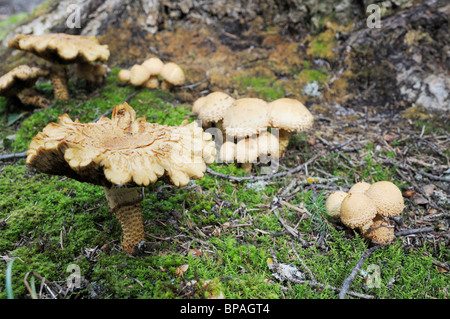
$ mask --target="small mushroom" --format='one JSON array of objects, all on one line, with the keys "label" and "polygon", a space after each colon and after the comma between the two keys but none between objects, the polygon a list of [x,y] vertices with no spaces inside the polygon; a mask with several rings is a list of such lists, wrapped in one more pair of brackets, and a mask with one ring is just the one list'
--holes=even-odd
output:
[{"label": "small mushroom", "polygon": [[236,161],[241,164],[242,168],[246,171],[250,171],[252,167],[252,163],[256,162],[259,156],[258,145],[258,141],[256,136],[252,136],[254,137],[240,139],[236,144]]},{"label": "small mushroom", "polygon": [[389,244],[394,240],[395,236],[394,232],[394,228],[387,219],[379,215],[377,215],[368,229],[361,233],[366,238],[375,243],[382,244]]},{"label": "small mushroom", "polygon": [[150,77],[149,78],[145,83],[145,87],[154,89],[159,87],[159,81],[158,76],[161,72],[161,70],[164,64],[159,58],[154,57],[146,60],[141,65],[148,69],[150,73]]},{"label": "small mushroom", "polygon": [[75,63],[91,63],[101,61],[106,61],[109,57],[110,53],[107,45],[100,45],[98,40],[94,37],[90,37],[77,35],[72,35],[61,33],[53,33],[55,34],[31,35],[26,35],[20,34],[8,42],[9,47],[32,53],[52,63],[52,68],[50,72],[50,78],[53,86],[55,98],[63,100],[67,100],[69,96],[67,87],[68,73],[67,65]]},{"label": "small mushroom", "polygon": [[150,71],[145,67],[141,65],[137,64],[131,67],[130,72],[130,76],[129,83],[135,86],[143,86],[149,78],[150,76]]},{"label": "small mushroom", "polygon": [[131,71],[126,69],[123,69],[119,71],[118,76],[119,81],[124,82],[129,82],[129,81],[131,77]]},{"label": "small mushroom", "polygon": [[160,74],[163,79],[161,86],[161,88],[167,90],[171,90],[174,86],[178,86],[183,84],[185,80],[185,76],[183,71],[180,66],[172,62],[171,62],[164,64],[164,65],[161,69],[161,70]]},{"label": "small mushroom", "polygon": [[75,74],[78,79],[84,79],[89,82],[92,83],[101,83],[104,79],[105,76],[107,72],[107,69],[105,65],[101,64],[81,63],[77,63],[75,66]]},{"label": "small mushroom", "polygon": [[281,98],[269,103],[268,108],[269,123],[271,127],[279,129],[280,155],[282,154],[288,145],[292,134],[295,132],[303,131],[312,127],[314,120],[313,116],[305,106],[300,101],[289,98]]},{"label": "small mushroom", "polygon": [[340,218],[343,224],[352,229],[357,229],[362,232],[368,229],[371,225],[377,213],[377,209],[374,202],[371,198],[362,193],[352,193],[354,194],[349,194],[342,200],[340,212]]},{"label": "small mushroom", "polygon": [[363,193],[367,191],[371,184],[368,183],[363,181],[361,181],[356,183],[349,189],[348,193]]},{"label": "small mushroom", "polygon": [[221,161],[225,163],[233,163],[236,159],[236,146],[235,142],[227,141],[222,144],[222,145],[220,149],[219,156]]},{"label": "small mushroom", "polygon": [[335,191],[330,194],[326,201],[326,210],[329,216],[333,218],[338,218],[340,217],[341,205],[343,200],[348,194],[347,192],[339,191]]},{"label": "small mushroom", "polygon": [[21,65],[16,67],[1,77],[0,78],[0,96],[11,97],[16,97],[25,105],[30,105],[44,108],[47,107],[50,102],[39,94],[34,88],[34,84],[40,77],[44,77],[48,75],[49,71],[36,67],[30,67],[26,65]]},{"label": "small mushroom", "polygon": [[212,125],[213,125],[222,131],[223,128],[222,123],[223,118],[226,111],[235,101],[232,97],[225,93],[221,92],[212,92],[206,96],[201,108],[200,107],[198,113],[198,117],[202,122],[202,127],[207,128]]},{"label": "small mushroom", "polygon": [[391,217],[396,216],[402,212],[405,206],[402,194],[399,188],[393,183],[389,181],[380,181],[375,183],[374,183],[369,187],[365,193],[375,204],[379,215],[387,217]]},{"label": "small mushroom", "polygon": [[279,157],[279,141],[277,137],[270,132],[269,131],[265,131],[258,135],[258,145],[259,157],[262,162],[265,161],[262,159],[267,159],[267,162],[269,156],[273,159],[275,159]]},{"label": "small mushroom", "polygon": [[114,107],[111,119],[102,116],[96,123],[81,123],[77,120],[72,121],[67,114],[61,115],[58,124],[50,123],[33,138],[28,149],[26,163],[43,173],[66,176],[77,180],[103,186],[110,211],[117,217],[123,229],[123,250],[133,254],[145,238],[139,187],[147,186],[166,176],[176,186],[186,186],[191,178],[199,179],[203,177],[207,165],[213,162],[216,150],[211,134],[204,132],[196,122],[175,127],[147,122],[145,118],[136,118],[135,112],[126,102]]}]

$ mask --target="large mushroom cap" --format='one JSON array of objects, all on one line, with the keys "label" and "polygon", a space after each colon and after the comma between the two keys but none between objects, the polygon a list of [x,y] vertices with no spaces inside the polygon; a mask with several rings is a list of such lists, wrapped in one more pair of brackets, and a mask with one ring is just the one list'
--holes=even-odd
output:
[{"label": "large mushroom cap", "polygon": [[26,163],[44,173],[59,175],[65,175],[80,181],[109,187],[115,185],[145,186],[155,182],[158,178],[167,174],[175,186],[183,186],[187,184],[190,178],[201,178],[206,170],[206,164],[210,164],[214,160],[215,152],[215,145],[210,134],[205,132],[194,122],[183,126],[175,127],[146,122],[145,118],[136,118],[135,112],[126,102],[114,108],[111,119],[104,117],[94,123],[81,123],[77,120],[72,121],[66,113],[59,117],[59,123],[50,123],[34,137],[29,147]]},{"label": "large mushroom cap", "polygon": [[392,217],[397,215],[401,213],[405,207],[403,198],[402,194],[400,190],[394,183],[387,181],[380,181],[371,185],[367,190],[365,194],[373,200],[377,208],[378,214],[387,217]]},{"label": "large mushroom cap", "polygon": [[21,65],[16,67],[1,77],[0,78],[0,96],[14,96],[25,88],[32,87],[35,83],[39,77],[47,76],[49,71],[36,67],[30,67],[26,65]]},{"label": "large mushroom cap", "polygon": [[226,111],[223,120],[223,126],[226,131],[226,134],[233,137],[245,137],[255,135],[267,130],[269,124],[268,119],[267,106],[269,105],[264,100],[256,98],[242,98],[234,101],[234,102]]},{"label": "large mushroom cap", "polygon": [[299,101],[294,99],[288,98],[281,98],[276,100],[269,103],[268,108],[268,112],[269,120],[271,127],[278,128],[291,132],[300,131],[308,129],[312,127],[314,119],[313,116],[305,106]]},{"label": "large mushroom cap", "polygon": [[150,73],[150,75],[159,75],[164,64],[159,58],[153,57],[154,58],[150,58],[144,61],[142,64],[143,67],[147,68]]},{"label": "large mushroom cap", "polygon": [[355,229],[366,230],[371,224],[376,215],[377,211],[375,204],[370,198],[362,193],[354,193],[346,196],[342,201],[340,211],[340,218],[343,223],[350,228]]},{"label": "large mushroom cap", "polygon": [[327,199],[326,202],[326,210],[330,217],[335,218],[339,218],[340,216],[341,205],[343,200],[348,194],[348,193],[341,191],[336,191],[332,193],[331,193]]},{"label": "large mushroom cap", "polygon": [[53,33],[55,34],[32,35],[26,35],[20,34],[8,42],[8,45],[13,48],[30,52],[51,62],[55,62],[61,64],[65,64],[100,61],[107,61],[109,57],[110,53],[107,45],[100,45],[98,40],[94,37],[90,37],[77,35],[70,35],[62,33]]},{"label": "large mushroom cap", "polygon": [[149,78],[151,74],[149,70],[145,67],[141,65],[136,64],[131,67],[130,72],[130,77],[129,81],[132,85],[136,86],[140,86],[144,84]]},{"label": "large mushroom cap", "polygon": [[183,71],[180,66],[172,62],[167,62],[161,69],[160,74],[163,79],[173,85],[181,85],[183,84],[185,80],[185,76]]},{"label": "large mushroom cap", "polygon": [[349,189],[348,193],[363,193],[367,191],[371,184],[368,183],[363,181],[361,181],[356,183]]},{"label": "large mushroom cap", "polygon": [[222,92],[212,92],[206,96],[201,108],[199,109],[198,118],[206,123],[215,122],[222,120],[227,109],[232,105],[235,100],[227,94]]},{"label": "large mushroom cap", "polygon": [[200,110],[204,105],[206,101],[206,96],[203,96],[194,101],[194,102],[192,106],[192,111],[193,113],[198,115],[200,111]]}]

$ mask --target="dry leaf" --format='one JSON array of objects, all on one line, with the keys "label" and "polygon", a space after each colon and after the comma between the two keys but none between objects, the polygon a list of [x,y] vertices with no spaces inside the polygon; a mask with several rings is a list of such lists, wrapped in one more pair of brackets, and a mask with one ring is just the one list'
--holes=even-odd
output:
[{"label": "dry leaf", "polygon": [[416,194],[416,192],[412,190],[408,190],[404,191],[402,195],[404,196],[402,197],[409,198],[410,198]]},{"label": "dry leaf", "polygon": [[175,276],[176,278],[180,276],[183,277],[184,272],[186,272],[189,267],[189,265],[188,264],[184,264],[182,265],[177,268],[176,268],[175,272]]},{"label": "dry leaf", "polygon": [[201,256],[203,253],[201,251],[194,249],[190,249],[189,252],[193,257]]}]

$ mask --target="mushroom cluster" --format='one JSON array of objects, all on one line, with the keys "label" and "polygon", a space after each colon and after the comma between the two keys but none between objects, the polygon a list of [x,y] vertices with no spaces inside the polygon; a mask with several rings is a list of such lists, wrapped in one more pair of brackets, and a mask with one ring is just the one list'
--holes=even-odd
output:
[{"label": "mushroom cluster", "polygon": [[94,37],[90,37],[77,35],[70,35],[62,33],[54,33],[54,34],[32,35],[27,35],[19,34],[8,42],[8,46],[12,48],[32,53],[44,59],[52,64],[49,72],[49,76],[53,86],[55,99],[66,100],[69,98],[69,94],[67,84],[69,73],[68,64],[76,64],[75,71],[77,77],[85,79],[90,82],[97,83],[102,81],[107,71],[106,66],[94,63],[99,62],[104,62],[108,60],[110,53],[107,45],[100,45],[99,41]]},{"label": "mushroom cluster", "polygon": [[329,215],[334,218],[340,218],[343,224],[352,229],[358,230],[362,236],[370,240],[375,243],[384,244],[388,244],[392,242],[394,238],[394,227],[390,222],[389,217],[393,217],[399,215],[403,210],[405,206],[402,194],[400,190],[394,183],[387,181],[381,181],[371,184],[364,182],[358,182],[351,187],[348,192],[338,191],[331,193],[326,202],[326,209]]},{"label": "mushroom cluster", "polygon": [[9,98],[16,97],[20,100],[22,104],[44,108],[48,106],[49,101],[43,97],[35,90],[34,86],[37,80],[41,77],[46,77],[49,72],[47,70],[36,67],[30,67],[26,65],[20,65],[1,77],[0,78],[0,95]]},{"label": "mushroom cluster", "polygon": [[28,148],[26,163],[43,173],[66,176],[82,182],[103,186],[110,210],[120,222],[123,233],[123,250],[133,254],[145,237],[139,188],[154,183],[160,178],[168,180],[176,186],[186,186],[191,178],[198,179],[203,177],[207,165],[214,161],[216,149],[211,135],[207,133],[195,122],[189,124],[185,122],[176,127],[147,122],[145,118],[136,118],[136,113],[126,102],[114,107],[111,119],[103,116],[95,123],[81,123],[77,120],[72,121],[67,114],[61,115],[56,123],[50,123],[34,137]]},{"label": "mushroom cluster", "polygon": [[162,78],[161,88],[165,90],[171,90],[173,86],[182,85],[186,79],[183,71],[180,66],[172,62],[163,63],[161,59],[153,57],[146,60],[141,64],[135,64],[129,69],[123,69],[118,72],[118,77],[121,82],[125,82],[135,86],[141,86],[152,89],[155,89],[159,87],[159,77]]},{"label": "mushroom cluster", "polygon": [[202,122],[203,128],[216,127],[222,131],[222,144],[217,146],[221,149],[217,152],[220,160],[227,163],[234,162],[241,163],[243,168],[247,171],[251,169],[252,164],[259,160],[266,161],[268,156],[275,158],[279,158],[286,148],[292,133],[308,129],[312,126],[314,120],[312,115],[304,105],[297,100],[289,98],[281,98],[269,103],[259,98],[245,98],[235,99],[223,92],[214,92],[196,100],[193,104],[192,110]]}]

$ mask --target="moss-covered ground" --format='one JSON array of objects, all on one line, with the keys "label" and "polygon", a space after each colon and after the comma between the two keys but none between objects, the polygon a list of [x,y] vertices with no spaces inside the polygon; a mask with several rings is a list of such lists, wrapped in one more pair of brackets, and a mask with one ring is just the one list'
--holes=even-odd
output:
[{"label": "moss-covered ground", "polygon": [[[346,188],[357,180],[395,180],[399,187],[410,186],[407,181],[396,180],[396,166],[381,164],[373,158],[377,147],[368,141],[358,152],[361,162],[353,162],[338,150],[331,151],[315,160],[324,172],[340,178],[325,188],[305,185],[287,199],[292,206],[307,208],[315,218],[305,218],[304,214],[287,206],[280,206],[277,213],[299,233],[305,245],[285,230],[271,208],[272,201],[295,178],[301,179],[302,175],[260,182],[235,182],[208,174],[199,180],[192,180],[187,187],[178,188],[160,181],[144,189],[143,213],[146,233],[146,248],[141,255],[131,256],[121,251],[121,227],[108,209],[102,188],[58,176],[48,176],[26,166],[24,158],[0,164],[0,298],[32,298],[33,286],[39,296],[66,298],[208,298],[222,295],[227,298],[322,298],[338,298],[337,292],[330,289],[279,281],[274,278],[267,262],[269,258],[276,257],[279,263],[292,264],[307,275],[296,254],[300,257],[321,284],[339,287],[369,246],[365,240],[336,221],[328,219],[324,212],[324,200],[331,189]],[[139,117],[146,116],[147,120],[176,126],[185,119],[194,120],[190,105],[181,103],[172,92],[142,89],[132,96],[137,89],[117,82],[117,69],[113,69],[103,85],[88,88],[83,81],[70,81],[71,100],[54,102],[46,109],[16,109],[13,102],[0,99],[0,119],[3,153],[24,152],[35,134],[63,113],[84,122],[92,121],[132,95],[128,103],[135,109]],[[401,236],[392,244],[376,250],[368,259],[350,286],[351,291],[379,298],[448,298],[450,283],[447,271],[435,263],[449,261],[448,241],[436,240],[432,243],[423,240],[408,244]],[[317,155],[317,144],[310,140],[310,133],[295,135],[281,164],[286,167],[295,166]],[[252,78],[235,78],[237,87],[250,87],[263,98],[274,99],[283,96],[283,90],[270,78],[258,79]],[[237,166],[214,163],[211,168],[218,172],[240,176],[250,175]],[[378,285],[370,285],[369,265],[378,267],[380,273]],[[40,82],[37,87],[47,98],[52,99],[51,85]],[[69,289],[67,284],[73,281],[73,266],[82,277],[77,287]],[[395,153],[388,150],[381,154],[387,158],[395,158]],[[412,209],[408,201],[403,220],[410,220],[406,213]]]}]

